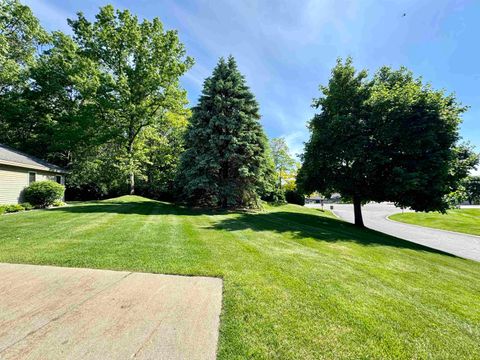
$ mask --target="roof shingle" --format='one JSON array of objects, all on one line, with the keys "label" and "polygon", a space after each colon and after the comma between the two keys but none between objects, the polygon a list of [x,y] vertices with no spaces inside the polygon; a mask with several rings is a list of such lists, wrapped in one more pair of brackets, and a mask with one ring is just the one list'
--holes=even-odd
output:
[{"label": "roof shingle", "polygon": [[0,164],[20,167],[25,168],[55,172],[60,173],[66,173],[67,171],[60,167],[22,152],[18,150],[11,148],[3,144],[0,144]]}]

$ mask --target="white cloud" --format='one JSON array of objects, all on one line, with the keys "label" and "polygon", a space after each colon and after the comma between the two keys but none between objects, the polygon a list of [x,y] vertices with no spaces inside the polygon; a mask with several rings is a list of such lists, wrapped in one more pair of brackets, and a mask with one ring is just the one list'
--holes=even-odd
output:
[{"label": "white cloud", "polygon": [[304,131],[300,131],[290,132],[283,135],[280,137],[284,137],[287,144],[289,148],[291,155],[294,156],[298,161],[299,159],[299,155],[303,154],[304,148],[304,142],[307,140],[308,136],[308,132],[306,128]]}]

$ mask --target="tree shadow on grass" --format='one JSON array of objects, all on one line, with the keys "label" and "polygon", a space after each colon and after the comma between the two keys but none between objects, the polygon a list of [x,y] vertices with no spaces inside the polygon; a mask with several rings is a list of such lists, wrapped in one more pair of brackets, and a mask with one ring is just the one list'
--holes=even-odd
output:
[{"label": "tree shadow on grass", "polygon": [[110,213],[140,215],[152,215],[156,214],[161,215],[176,215],[185,216],[206,215],[218,213],[212,210],[195,209],[168,203],[147,199],[144,201],[123,201],[107,200],[91,201],[48,210],[53,212],[82,213],[96,213],[100,214],[105,213]]},{"label": "tree shadow on grass", "polygon": [[320,241],[332,242],[343,241],[349,241],[369,246],[386,246],[438,253],[454,257],[453,255],[369,229],[358,229],[353,225],[344,221],[313,214],[286,211],[262,212],[247,212],[207,209],[197,209],[148,199],[123,201],[114,199],[109,200],[94,201],[48,210],[53,212],[84,213],[98,213],[100,217],[102,213],[110,213],[140,215],[166,215],[189,216],[216,215],[234,214],[236,215],[221,220],[209,228],[215,230],[236,231],[249,229],[260,232],[264,231],[288,234],[298,239],[305,238],[310,238]]},{"label": "tree shadow on grass", "polygon": [[408,249],[440,254],[452,257],[457,256],[388,235],[381,232],[365,228],[360,229],[349,223],[342,220],[311,214],[283,211],[277,212],[252,214],[252,213],[239,214],[239,216],[222,220],[210,228],[218,230],[237,231],[249,229],[260,232],[265,231],[279,233],[287,233],[297,239],[310,238],[320,241],[331,242],[335,242],[348,241],[367,246],[383,246]]}]

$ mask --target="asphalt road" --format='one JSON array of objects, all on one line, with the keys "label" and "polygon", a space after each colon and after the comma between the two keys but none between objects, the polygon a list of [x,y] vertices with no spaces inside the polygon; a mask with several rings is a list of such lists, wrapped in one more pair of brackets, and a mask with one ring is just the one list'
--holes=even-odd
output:
[{"label": "asphalt road", "polygon": [[[372,203],[362,207],[363,218],[366,227],[400,238],[461,257],[478,261],[480,261],[480,236],[468,235],[407,224],[393,221],[386,218],[392,214],[402,212],[402,209],[398,208],[391,204],[383,203]],[[340,218],[353,223],[354,216],[353,205],[349,204],[333,204],[333,212]],[[330,204],[326,204],[324,208],[329,209]]]}]

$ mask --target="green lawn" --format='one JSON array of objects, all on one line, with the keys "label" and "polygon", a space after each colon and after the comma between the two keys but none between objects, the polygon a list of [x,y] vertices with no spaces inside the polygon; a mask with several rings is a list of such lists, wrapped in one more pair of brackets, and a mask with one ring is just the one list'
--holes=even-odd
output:
[{"label": "green lawn", "polygon": [[177,274],[221,276],[224,280],[224,291],[219,352],[219,359],[263,358],[268,359],[427,359],[467,359],[480,358],[480,263],[444,254],[369,230],[359,230],[322,212],[293,205],[268,208],[260,213],[215,213],[188,209],[135,197],[123,197],[108,201],[83,203],[57,209],[0,216],[0,262],[43,264]]},{"label": "green lawn", "polygon": [[390,219],[397,221],[423,226],[471,234],[476,235],[480,235],[480,208],[465,208],[463,209],[448,210],[447,214],[443,214],[436,212],[425,213],[421,212],[410,212],[391,215]]}]

